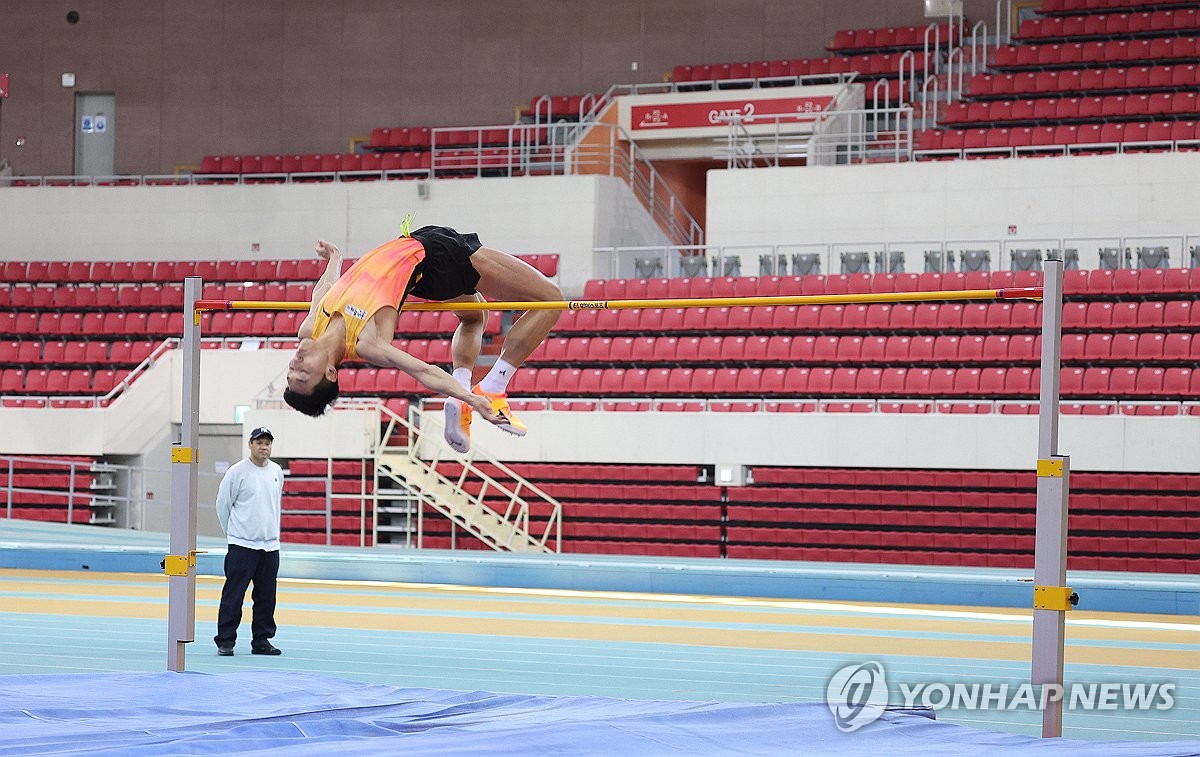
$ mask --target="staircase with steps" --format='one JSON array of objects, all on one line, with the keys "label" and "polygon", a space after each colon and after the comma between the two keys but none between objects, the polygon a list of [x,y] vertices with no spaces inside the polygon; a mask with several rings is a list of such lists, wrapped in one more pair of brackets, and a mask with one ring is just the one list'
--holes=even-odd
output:
[{"label": "staircase with steps", "polygon": [[[409,418],[404,418],[380,404],[382,419],[380,436],[375,445],[375,465],[381,488],[377,495],[380,499],[418,501],[417,547],[421,546],[421,514],[427,505],[494,550],[527,553],[555,553],[561,550],[561,504],[499,461],[489,457],[476,443],[467,455],[452,454],[441,439],[441,412],[426,412],[414,407],[409,408]],[[437,441],[424,445],[420,444],[422,433],[428,434]],[[420,458],[417,453],[422,448],[432,450],[432,457]],[[398,487],[389,491],[382,489],[389,481]]]}]

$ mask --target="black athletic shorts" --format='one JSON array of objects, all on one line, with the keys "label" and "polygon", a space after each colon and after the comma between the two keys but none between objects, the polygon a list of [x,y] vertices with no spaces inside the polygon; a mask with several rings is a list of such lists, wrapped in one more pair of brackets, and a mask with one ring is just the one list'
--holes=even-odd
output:
[{"label": "black athletic shorts", "polygon": [[423,261],[417,265],[414,274],[415,283],[410,286],[408,293],[427,300],[443,301],[474,293],[480,277],[470,262],[470,256],[482,246],[476,233],[461,234],[451,228],[439,226],[426,226],[412,232],[411,237],[418,240],[425,249],[426,255]]}]

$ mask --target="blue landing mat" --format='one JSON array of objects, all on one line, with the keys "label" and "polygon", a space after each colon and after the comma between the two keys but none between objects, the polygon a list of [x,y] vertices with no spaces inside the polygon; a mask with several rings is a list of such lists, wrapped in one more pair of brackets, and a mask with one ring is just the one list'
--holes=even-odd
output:
[{"label": "blue landing mat", "polygon": [[248,671],[218,675],[197,673],[101,674],[0,677],[0,755],[73,755],[139,757],[178,755],[444,755],[614,755],[629,756],[918,754],[923,755],[1058,755],[1179,756],[1200,754],[1200,742],[1093,742],[1037,739],[971,729],[894,711],[852,734],[839,733],[825,703],[773,703],[753,704],[512,695],[427,689],[404,689],[300,673]]}]

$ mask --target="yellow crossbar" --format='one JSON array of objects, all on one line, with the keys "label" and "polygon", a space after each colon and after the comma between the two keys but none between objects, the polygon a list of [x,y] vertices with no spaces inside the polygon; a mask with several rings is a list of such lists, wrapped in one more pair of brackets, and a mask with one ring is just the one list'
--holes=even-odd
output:
[{"label": "yellow crossbar", "polygon": [[[401,309],[408,311],[460,311],[483,310],[512,311],[541,310],[601,310],[661,308],[742,307],[909,302],[995,299],[1010,300],[1041,300],[1043,293],[1042,287],[1019,287],[1021,288],[816,295],[708,298],[550,301],[540,302],[433,302],[405,303]],[[196,301],[195,310],[308,310],[312,304],[304,302],[222,300],[201,299]]]}]

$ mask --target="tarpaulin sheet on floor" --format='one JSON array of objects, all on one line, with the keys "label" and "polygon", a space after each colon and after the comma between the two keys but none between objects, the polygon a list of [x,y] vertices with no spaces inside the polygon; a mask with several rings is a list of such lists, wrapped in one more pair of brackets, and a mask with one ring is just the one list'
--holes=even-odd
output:
[{"label": "tarpaulin sheet on floor", "polygon": [[119,755],[123,757],[178,755],[455,755],[678,755],[857,755],[870,754],[971,755],[1200,755],[1200,742],[1139,742],[1048,740],[970,729],[903,712],[885,712],[878,720],[850,734],[840,732],[825,703],[728,703],[516,695],[473,691],[398,688],[301,673],[247,671],[218,675],[198,673],[23,675],[0,676],[0,755]]}]

